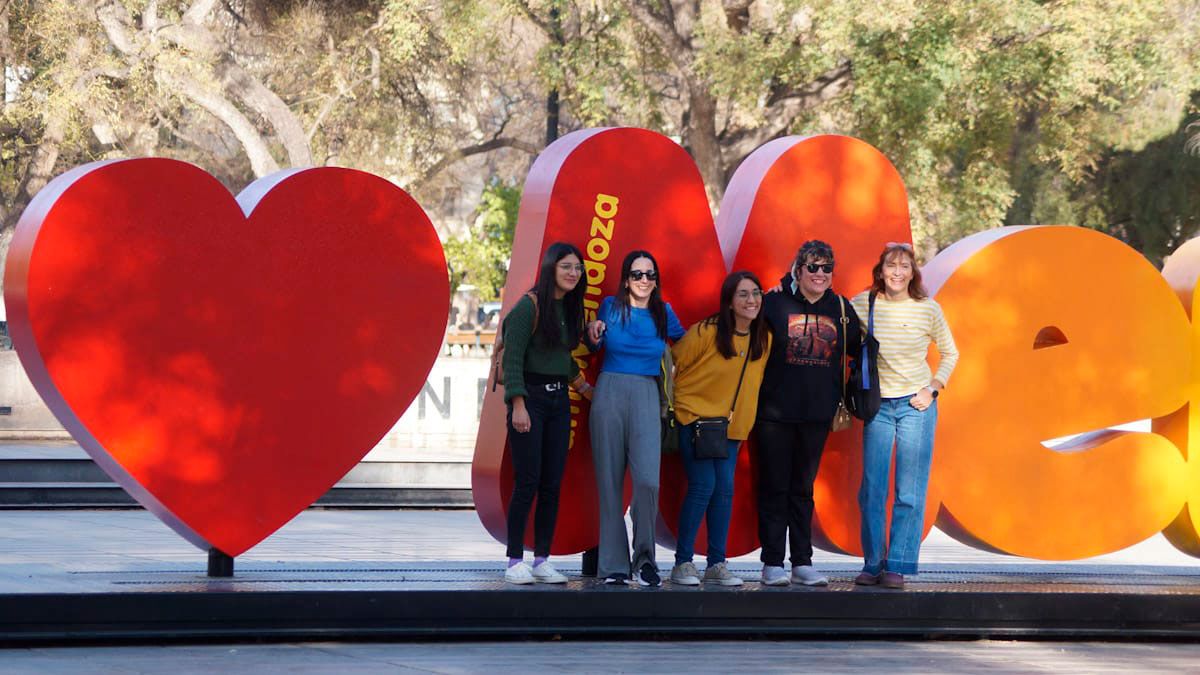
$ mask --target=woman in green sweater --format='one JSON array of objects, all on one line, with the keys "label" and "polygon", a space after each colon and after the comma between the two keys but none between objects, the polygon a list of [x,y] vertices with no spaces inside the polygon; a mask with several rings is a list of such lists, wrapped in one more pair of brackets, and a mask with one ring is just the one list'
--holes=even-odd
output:
[{"label": "woman in green sweater", "polygon": [[[570,408],[567,387],[580,374],[571,352],[580,340],[584,325],[583,298],[585,287],[579,283],[584,273],[581,251],[571,244],[558,242],[549,246],[542,260],[535,286],[518,301],[503,323],[503,361],[505,398],[508,408],[508,438],[515,484],[507,515],[507,544],[508,566],[504,578],[512,584],[563,583],[568,580],[548,562],[557,514],[560,485],[566,463],[570,431]],[[532,567],[523,561],[525,527],[535,496],[537,504],[534,520],[534,563]],[[583,382],[580,394],[591,388]]]}]

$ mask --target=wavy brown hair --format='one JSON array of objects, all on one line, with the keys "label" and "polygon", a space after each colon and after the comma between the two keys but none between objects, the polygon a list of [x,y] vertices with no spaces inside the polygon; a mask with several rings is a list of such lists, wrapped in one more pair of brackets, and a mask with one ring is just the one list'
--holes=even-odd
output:
[{"label": "wavy brown hair", "polygon": [[908,286],[908,295],[915,300],[925,300],[929,295],[923,283],[921,272],[915,258],[915,253],[911,245],[904,243],[893,243],[886,245],[880,256],[879,260],[872,270],[873,281],[871,289],[872,294],[879,294],[887,292],[882,272],[884,265],[890,260],[903,255],[908,258],[912,266],[913,275]]}]

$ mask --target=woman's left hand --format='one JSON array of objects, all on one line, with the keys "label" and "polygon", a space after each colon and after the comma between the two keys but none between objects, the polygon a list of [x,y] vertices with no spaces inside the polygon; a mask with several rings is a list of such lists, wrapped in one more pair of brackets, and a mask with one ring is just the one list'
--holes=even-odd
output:
[{"label": "woman's left hand", "polygon": [[911,406],[920,411],[924,411],[931,405],[934,399],[931,392],[928,388],[922,388],[919,392],[912,397],[909,402]]}]

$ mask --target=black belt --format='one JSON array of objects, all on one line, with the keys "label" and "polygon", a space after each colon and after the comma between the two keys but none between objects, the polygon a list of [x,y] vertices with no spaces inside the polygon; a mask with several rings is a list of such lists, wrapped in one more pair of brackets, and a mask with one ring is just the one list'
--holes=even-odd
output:
[{"label": "black belt", "polygon": [[534,388],[548,392],[554,392],[564,389],[567,385],[566,379],[560,376],[553,376],[527,372],[524,375],[525,382],[528,388]]}]

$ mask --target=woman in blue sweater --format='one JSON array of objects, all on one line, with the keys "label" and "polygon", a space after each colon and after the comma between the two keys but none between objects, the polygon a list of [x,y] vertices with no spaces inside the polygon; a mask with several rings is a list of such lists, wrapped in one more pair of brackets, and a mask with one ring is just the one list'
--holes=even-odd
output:
[{"label": "woman in blue sweater", "polygon": [[[616,296],[605,298],[597,313],[597,318],[589,327],[590,347],[604,350],[602,369],[596,384],[589,425],[599,504],[599,551],[598,572],[608,584],[628,584],[631,570],[638,585],[661,586],[655,558],[655,524],[657,520],[660,464],[660,430],[658,385],[656,381],[667,339],[676,340],[686,333],[670,306],[662,300],[659,286],[661,279],[655,258],[644,250],[629,252],[622,264],[620,290]],[[631,512],[634,530],[632,566],[622,500],[624,478],[627,464],[633,481]]]}]

